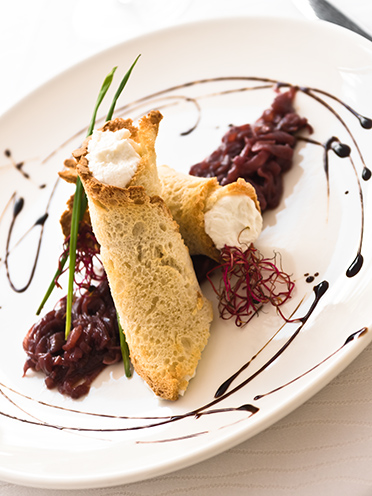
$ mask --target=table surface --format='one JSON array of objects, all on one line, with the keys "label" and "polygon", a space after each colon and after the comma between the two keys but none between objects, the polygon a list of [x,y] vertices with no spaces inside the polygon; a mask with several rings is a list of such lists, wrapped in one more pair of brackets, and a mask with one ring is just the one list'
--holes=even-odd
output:
[{"label": "table surface", "polygon": [[[206,496],[239,495],[281,495],[313,496],[314,492],[329,496],[366,496],[372,493],[372,346],[371,344],[350,366],[320,392],[291,414],[257,436],[218,456],[183,470],[147,481],[115,487],[89,490],[61,491],[22,487],[0,481],[0,495],[5,496],[115,496],[168,496],[202,495]],[[61,2],[42,0],[0,0],[0,58],[2,70],[0,98],[0,115],[24,96],[57,74],[92,55],[135,36],[171,25],[203,19],[256,15],[299,18],[304,16],[290,0],[191,0],[179,7],[179,13],[167,8],[169,14],[149,19],[145,15],[139,16],[133,3],[149,0],[133,0],[132,4],[125,5],[118,0],[65,0]],[[372,4],[366,0],[335,0],[333,2],[372,33],[372,11]],[[172,0],[152,0],[164,4],[172,4]],[[89,29],[80,29],[84,23]]]}]

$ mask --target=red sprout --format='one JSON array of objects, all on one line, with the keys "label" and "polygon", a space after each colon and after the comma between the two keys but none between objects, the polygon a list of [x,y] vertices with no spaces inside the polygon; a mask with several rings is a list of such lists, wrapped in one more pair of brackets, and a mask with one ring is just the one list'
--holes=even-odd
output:
[{"label": "red sprout", "polygon": [[[78,234],[76,254],[75,275],[75,283],[80,291],[83,290],[89,290],[93,280],[100,282],[104,280],[106,276],[105,275],[102,262],[99,256],[100,248],[91,227],[89,223],[85,223],[80,226]],[[60,257],[59,264],[59,268],[62,269],[63,265],[62,260],[69,255],[69,241],[70,237],[69,236],[64,239],[63,251]],[[58,280],[61,274],[68,269],[63,269],[55,280],[55,284],[60,287]],[[82,280],[77,280],[76,276],[80,276]]]},{"label": "red sprout", "polygon": [[[220,264],[208,272],[207,277],[219,299],[219,307],[220,317],[225,320],[235,318],[235,324],[239,327],[246,325],[249,321],[265,304],[270,303],[277,309],[281,316],[285,319],[279,307],[285,303],[290,297],[294,288],[294,284],[289,275],[276,265],[277,254],[275,253],[273,258],[266,258],[252,245],[245,252],[237,247],[225,246],[221,251],[221,259]],[[222,271],[222,277],[218,288],[212,283],[211,276],[216,270]]]}]

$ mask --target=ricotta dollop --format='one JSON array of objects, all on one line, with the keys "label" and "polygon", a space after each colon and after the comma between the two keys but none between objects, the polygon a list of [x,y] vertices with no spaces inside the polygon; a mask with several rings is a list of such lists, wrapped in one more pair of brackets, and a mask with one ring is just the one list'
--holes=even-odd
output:
[{"label": "ricotta dollop", "polygon": [[95,130],[92,135],[88,145],[88,153],[86,157],[89,162],[89,167],[94,177],[104,184],[124,188],[126,187],[134,175],[141,157],[138,152],[140,146],[130,138],[130,131],[124,128],[114,132],[110,131],[103,131]]},{"label": "ricotta dollop", "polygon": [[254,202],[250,197],[240,194],[221,197],[205,215],[205,231],[213,241],[217,249],[221,250],[225,245],[230,246],[238,247],[244,250],[257,239],[262,229],[262,217]]}]

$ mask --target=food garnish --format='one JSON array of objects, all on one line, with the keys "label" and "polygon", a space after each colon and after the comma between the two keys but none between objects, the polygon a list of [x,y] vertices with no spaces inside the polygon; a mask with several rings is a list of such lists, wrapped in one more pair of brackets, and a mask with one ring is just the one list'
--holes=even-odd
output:
[{"label": "food garnish", "polygon": [[[68,294],[67,298],[68,304],[69,314],[71,314],[71,308],[73,293],[73,287],[75,268],[77,239],[78,235],[79,225],[86,210],[87,202],[79,176],[77,179],[72,212],[70,236],[65,241],[65,247],[59,261],[58,267],[54,276],[40,305],[37,310],[36,314],[39,315],[46,302],[53,291],[54,287],[58,286],[58,279],[64,271],[64,267],[69,257],[70,258],[69,269]],[[114,67],[110,73],[106,77],[102,85],[96,102],[91,120],[87,132],[87,136],[90,136],[93,131],[95,125],[97,112],[112,82],[117,67]],[[66,321],[66,327],[65,334],[67,340],[71,325],[71,317],[67,316]]]},{"label": "food garnish", "polygon": [[[281,267],[277,265],[277,253],[271,258],[266,258],[251,244],[244,252],[241,248],[225,246],[220,253],[220,263],[209,271],[206,276],[219,300],[218,306],[221,318],[225,320],[234,318],[236,326],[241,327],[248,323],[251,319],[265,304],[269,303],[275,307],[284,319],[280,308],[291,296],[295,285],[290,276],[283,271]],[[213,281],[212,275],[219,270],[222,274],[218,288]]]},{"label": "food garnish", "polygon": [[[67,340],[71,327],[71,313],[73,297],[73,291],[75,267],[76,255],[76,247],[79,228],[79,224],[85,212],[87,205],[87,200],[85,195],[83,186],[79,177],[77,175],[76,188],[72,213],[69,255],[70,260],[69,269],[69,274],[66,313],[66,322],[65,335]],[[87,136],[91,135],[95,126],[96,116],[99,107],[111,84],[116,66],[106,78],[101,88],[90,124],[88,130]],[[138,56],[122,80],[117,91],[114,96],[113,100],[106,118],[106,122],[111,119],[118,99],[125,86],[136,63],[139,57]]]},{"label": "food garnish", "polygon": [[[95,236],[89,223],[82,223],[79,227],[76,243],[75,269],[74,274],[74,283],[80,292],[84,290],[89,290],[94,281],[102,282],[106,277],[103,270],[102,262],[99,256],[100,248]],[[64,240],[64,250],[60,257],[60,265],[62,265],[61,261],[62,261],[69,256],[70,243],[70,235]],[[80,280],[76,277],[81,276]]]}]

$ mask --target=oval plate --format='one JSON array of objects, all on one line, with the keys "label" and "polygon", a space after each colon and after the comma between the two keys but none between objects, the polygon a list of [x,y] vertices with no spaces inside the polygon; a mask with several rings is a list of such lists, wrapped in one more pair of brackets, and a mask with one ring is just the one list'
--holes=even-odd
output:
[{"label": "oval plate", "polygon": [[[260,432],[299,406],[345,368],[371,340],[370,326],[372,231],[370,183],[365,174],[371,161],[370,133],[341,101],[365,115],[372,115],[372,45],[354,34],[329,24],[254,18],[197,23],[169,29],[119,45],[72,68],[27,97],[0,119],[0,135],[2,151],[0,197],[1,288],[0,305],[2,344],[0,352],[1,424],[0,479],[25,485],[52,488],[77,488],[100,487],[146,479],[191,465],[223,451]],[[296,282],[295,295],[282,310],[298,320],[283,326],[283,320],[270,309],[263,311],[243,329],[218,318],[217,302],[209,283],[202,285],[206,296],[214,301],[215,315],[210,340],[186,395],[175,403],[158,400],[137,376],[129,380],[124,377],[122,364],[108,367],[95,381],[88,396],[76,402],[46,388],[42,377],[36,373],[21,377],[25,358],[21,343],[30,326],[36,321],[35,311],[55,270],[63,239],[57,222],[74,188],[55,180],[64,160],[82,141],[101,82],[114,65],[124,73],[138,54],[142,55],[121,98],[117,114],[137,118],[152,108],[159,108],[164,115],[157,143],[158,160],[184,172],[211,153],[218,145],[229,124],[253,122],[273,102],[275,81],[300,87],[294,103],[299,114],[306,117],[315,130],[311,138],[321,144],[298,141],[293,169],[284,176],[284,196],[277,210],[264,214],[264,230],[257,246],[268,257],[279,251],[284,268]],[[329,152],[329,177],[325,174],[323,145],[333,136],[351,147],[351,160]],[[217,401],[213,396],[220,385],[246,363],[247,367]],[[29,280],[40,234],[42,238],[40,256],[28,289],[17,293]],[[346,271],[361,254],[365,260],[359,271],[349,278]],[[17,216],[9,239],[14,204],[23,197],[24,206]],[[45,310],[49,310],[65,292],[55,291]],[[46,223],[36,222],[47,212]]]}]

